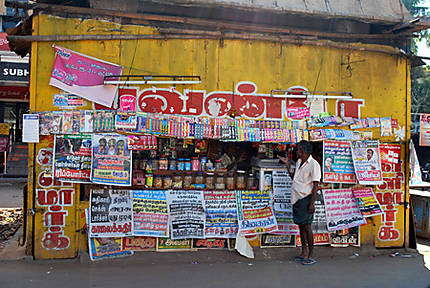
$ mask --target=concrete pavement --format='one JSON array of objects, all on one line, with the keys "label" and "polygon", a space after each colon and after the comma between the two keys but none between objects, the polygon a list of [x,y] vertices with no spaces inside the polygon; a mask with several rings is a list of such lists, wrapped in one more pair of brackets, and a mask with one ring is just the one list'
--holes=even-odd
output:
[{"label": "concrete pavement", "polygon": [[[274,261],[252,261],[245,259],[229,263],[164,263],[155,263],[145,260],[144,255],[123,259],[105,260],[100,262],[86,263],[81,263],[77,260],[23,261],[0,261],[0,287],[5,288],[30,287],[59,287],[63,288],[74,287],[185,287],[189,288],[214,287],[232,287],[236,288],[265,287],[349,287],[430,287],[430,272],[424,265],[423,256],[414,253],[412,258],[391,257],[387,255],[375,256],[359,256],[353,259],[343,256],[336,256],[319,258],[317,264],[307,267],[287,259]],[[335,249],[332,254],[337,254]]]}]

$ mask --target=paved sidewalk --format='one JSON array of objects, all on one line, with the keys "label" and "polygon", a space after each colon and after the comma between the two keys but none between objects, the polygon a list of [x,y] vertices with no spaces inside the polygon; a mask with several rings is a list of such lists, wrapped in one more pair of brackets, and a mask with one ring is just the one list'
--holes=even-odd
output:
[{"label": "paved sidewalk", "polygon": [[0,208],[13,208],[22,207],[23,205],[22,198],[23,200],[23,194],[22,189],[26,183],[26,179],[20,178],[16,179],[12,178],[0,178]]}]

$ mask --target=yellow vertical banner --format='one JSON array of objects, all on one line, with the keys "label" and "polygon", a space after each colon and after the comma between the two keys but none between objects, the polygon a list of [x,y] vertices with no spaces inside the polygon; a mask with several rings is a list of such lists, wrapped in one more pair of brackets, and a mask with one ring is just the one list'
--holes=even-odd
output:
[{"label": "yellow vertical banner", "polygon": [[404,245],[405,235],[404,236],[405,226],[404,207],[403,203],[405,200],[405,185],[406,181],[405,168],[405,145],[401,144],[390,144],[380,143],[381,159],[381,163],[383,175],[383,184],[375,186],[375,195],[384,211],[383,215],[374,217],[376,226],[375,233],[375,247],[400,247]]},{"label": "yellow vertical banner", "polygon": [[77,195],[75,187],[72,183],[61,182],[52,178],[53,143],[54,141],[53,136],[41,137],[41,141],[36,146],[35,154],[34,193],[35,200],[34,219],[35,225],[33,246],[35,259],[72,258],[77,256],[76,209]]}]

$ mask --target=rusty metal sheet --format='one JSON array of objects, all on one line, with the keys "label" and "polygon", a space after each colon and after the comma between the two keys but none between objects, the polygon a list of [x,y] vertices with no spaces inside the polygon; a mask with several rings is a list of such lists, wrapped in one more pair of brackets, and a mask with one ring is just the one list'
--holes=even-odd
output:
[{"label": "rusty metal sheet", "polygon": [[289,12],[305,14],[311,14],[332,17],[339,17],[358,18],[369,21],[384,21],[394,23],[410,20],[412,17],[401,1],[395,0],[380,0],[376,1],[372,0],[273,0],[271,1],[263,0],[190,0],[186,1],[182,0],[156,0],[152,2],[164,4],[183,5],[189,7],[195,5],[196,7],[201,6],[220,6],[235,7],[245,9],[262,9],[283,12]]}]

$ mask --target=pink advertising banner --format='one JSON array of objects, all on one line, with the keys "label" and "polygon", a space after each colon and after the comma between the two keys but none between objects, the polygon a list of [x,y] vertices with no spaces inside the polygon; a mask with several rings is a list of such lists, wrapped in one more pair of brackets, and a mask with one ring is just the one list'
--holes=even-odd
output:
[{"label": "pink advertising banner", "polygon": [[122,67],[116,64],[111,63],[98,59],[64,48],[58,46],[54,46],[55,50],[55,60],[49,84],[63,90],[80,96],[90,101],[109,107],[111,106],[118,88],[114,85],[104,85],[104,76],[120,75],[122,71]]}]

